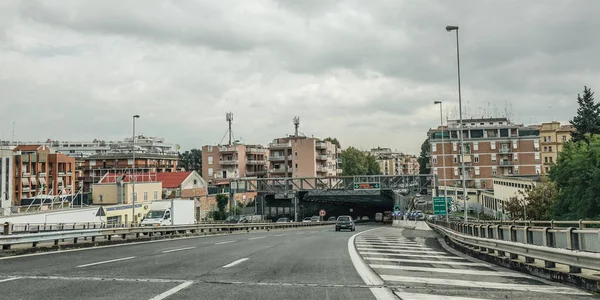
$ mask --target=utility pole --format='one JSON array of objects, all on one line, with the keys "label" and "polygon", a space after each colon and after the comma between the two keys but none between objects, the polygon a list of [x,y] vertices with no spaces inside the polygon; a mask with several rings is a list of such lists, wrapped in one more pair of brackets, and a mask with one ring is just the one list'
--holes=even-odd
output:
[{"label": "utility pole", "polygon": [[135,142],[136,138],[135,127],[136,119],[140,117],[139,115],[134,115],[133,118],[133,125],[132,146],[132,169],[133,175],[131,176],[132,182],[132,226],[135,226],[136,222],[135,207],[136,196],[135,189],[135,182],[137,179],[135,175],[136,171],[135,150]]}]

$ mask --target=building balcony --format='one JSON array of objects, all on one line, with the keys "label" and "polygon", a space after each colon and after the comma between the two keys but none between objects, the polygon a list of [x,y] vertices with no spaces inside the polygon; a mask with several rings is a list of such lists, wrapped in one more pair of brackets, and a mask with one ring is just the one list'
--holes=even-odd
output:
[{"label": "building balcony", "polygon": [[27,178],[31,176],[31,174],[27,172],[23,172],[22,174],[22,178]]},{"label": "building balcony", "polygon": [[38,175],[38,177],[46,177],[47,175],[47,173],[45,172],[39,172]]},{"label": "building balcony", "polygon": [[246,153],[257,154],[266,154],[267,150],[268,149],[260,148],[246,148]]},{"label": "building balcony", "polygon": [[30,192],[31,190],[31,188],[29,187],[22,187],[22,192]]},{"label": "building balcony", "polygon": [[326,155],[317,155],[316,158],[318,160],[327,160],[328,158],[328,156]]},{"label": "building balcony", "polygon": [[503,154],[507,154],[512,152],[512,149],[510,148],[500,148],[499,151],[499,153]]},{"label": "building balcony", "polygon": [[[269,161],[284,161],[286,160],[286,156],[270,156],[269,159]],[[288,157],[287,155],[287,160],[292,160],[292,156],[290,154]]]},{"label": "building balcony", "polygon": [[319,172],[327,172],[330,170],[327,167],[323,166],[317,166],[316,171]]},{"label": "building balcony", "polygon": [[218,148],[220,153],[232,153],[236,152],[236,147],[234,146],[222,146]]},{"label": "building balcony", "polygon": [[269,173],[286,173],[286,169],[284,168],[273,168],[269,170]]},{"label": "building balcony", "polygon": [[221,160],[219,163],[222,165],[237,165],[238,163],[238,161],[236,160]]},{"label": "building balcony", "polygon": [[270,143],[269,145],[269,149],[282,149],[291,148],[292,146],[291,142],[286,142],[288,143]]},{"label": "building balcony", "polygon": [[513,162],[511,161],[506,160],[502,160],[499,162],[500,166],[507,167],[509,167],[513,165]]},{"label": "building balcony", "polygon": [[316,142],[316,148],[319,149],[327,149],[327,143],[323,142]]},{"label": "building balcony", "polygon": [[249,165],[265,165],[266,163],[266,161],[262,160],[247,160],[246,164]]},{"label": "building balcony", "polygon": [[266,170],[259,170],[257,171],[247,171],[246,174],[247,177],[254,176],[260,176],[268,174]]},{"label": "building balcony", "polygon": [[68,176],[72,176],[73,174],[73,172],[71,171],[67,171],[66,174]]},{"label": "building balcony", "polygon": [[339,174],[343,173],[343,169],[338,169],[335,171]]}]

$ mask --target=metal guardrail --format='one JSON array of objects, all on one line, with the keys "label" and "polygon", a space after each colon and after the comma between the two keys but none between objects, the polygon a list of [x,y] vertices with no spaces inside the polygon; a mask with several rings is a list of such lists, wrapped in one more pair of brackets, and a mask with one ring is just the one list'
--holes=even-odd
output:
[{"label": "metal guardrail", "polygon": [[336,222],[313,222],[307,223],[297,222],[295,223],[254,223],[232,224],[201,224],[170,226],[152,226],[113,228],[86,229],[49,232],[18,234],[7,234],[0,236],[0,244],[3,250],[9,250],[12,245],[23,244],[31,244],[34,248],[41,242],[54,241],[54,245],[58,245],[60,240],[71,239],[76,245],[79,239],[89,239],[94,242],[97,237],[104,237],[109,241],[113,235],[119,235],[123,239],[133,235],[138,239],[142,235],[147,235],[152,236],[156,234],[181,233],[204,233],[221,232],[225,231],[230,233],[234,231],[262,230],[306,227],[332,225]]},{"label": "metal guardrail", "polygon": [[7,230],[13,234],[24,233],[35,233],[44,232],[59,231],[72,230],[93,229],[114,228],[118,228],[127,227],[127,224],[116,224],[97,222],[88,222],[84,223],[10,223],[7,225],[0,223],[0,227],[6,226],[10,226],[10,228],[4,228],[4,230],[0,231],[0,236],[4,234]]},{"label": "metal guardrail", "polygon": [[537,228],[527,226],[521,227],[510,225],[506,226],[500,225],[484,225],[457,223],[449,223],[437,221],[427,221],[429,225],[447,237],[458,243],[471,246],[482,251],[486,251],[491,254],[497,253],[497,256],[504,257],[508,252],[510,259],[516,259],[520,256],[524,257],[526,263],[533,263],[536,259],[543,261],[546,268],[554,268],[557,263],[569,266],[570,273],[580,273],[582,269],[600,271],[600,229],[579,229],[571,227],[564,229],[554,229],[549,227]]},{"label": "metal guardrail", "polygon": [[499,224],[529,226],[548,227],[552,228],[563,227],[563,228],[574,227],[581,228],[581,229],[589,227],[600,227],[600,220],[574,220],[570,221],[544,220],[478,220],[469,216],[469,222],[472,223],[481,224],[488,225],[486,224],[497,225]]}]

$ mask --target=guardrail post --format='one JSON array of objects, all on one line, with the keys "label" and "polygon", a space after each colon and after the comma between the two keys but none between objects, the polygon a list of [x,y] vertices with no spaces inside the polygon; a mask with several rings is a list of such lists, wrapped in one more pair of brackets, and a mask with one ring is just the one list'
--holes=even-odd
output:
[{"label": "guardrail post", "polygon": [[[530,226],[524,226],[523,229],[524,239],[524,243],[527,244],[532,244],[533,240],[533,232],[530,231]],[[535,259],[531,257],[525,256],[525,263],[534,263],[535,261]]]},{"label": "guardrail post", "polygon": [[[570,227],[566,229],[567,241],[567,249],[574,250],[579,250],[579,238],[578,234],[574,232],[577,228]],[[572,273],[581,273],[581,268],[572,266],[569,266],[569,272]]]},{"label": "guardrail post", "polygon": [[581,218],[578,222],[578,224],[580,229],[584,229],[585,228],[585,224],[584,224],[582,219]]},{"label": "guardrail post", "polygon": [[[543,234],[543,246],[548,247],[554,247],[554,238],[552,234],[552,232],[548,231],[551,229],[548,227],[544,227],[542,232]],[[554,268],[556,267],[555,262],[554,262],[546,260],[544,262],[545,268]]]},{"label": "guardrail post", "polygon": [[58,246],[59,244],[59,240],[54,240],[54,246]]},{"label": "guardrail post", "polygon": [[78,238],[74,238],[73,241],[74,244],[77,244]]}]

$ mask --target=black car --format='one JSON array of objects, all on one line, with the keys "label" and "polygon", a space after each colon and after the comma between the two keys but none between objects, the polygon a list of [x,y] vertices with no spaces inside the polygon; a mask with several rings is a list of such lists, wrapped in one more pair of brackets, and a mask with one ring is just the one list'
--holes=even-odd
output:
[{"label": "black car", "polygon": [[335,225],[335,230],[338,231],[342,230],[343,229],[348,229],[352,231],[355,231],[355,225],[353,220],[351,216],[339,216]]}]

